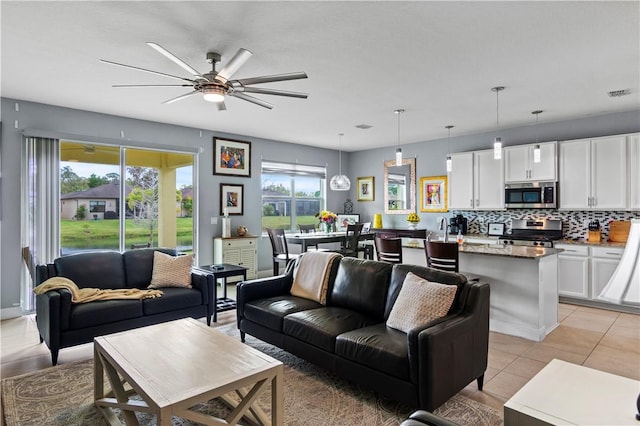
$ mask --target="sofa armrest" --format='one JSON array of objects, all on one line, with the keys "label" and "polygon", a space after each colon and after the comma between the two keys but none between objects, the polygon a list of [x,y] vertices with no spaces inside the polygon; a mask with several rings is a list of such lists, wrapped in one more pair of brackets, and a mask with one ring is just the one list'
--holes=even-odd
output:
[{"label": "sofa armrest", "polygon": [[487,367],[489,328],[489,285],[485,283],[470,283],[464,309],[461,313],[443,321],[434,323],[422,330],[412,330],[408,337],[411,378],[419,383],[421,407],[431,410],[437,407],[462,388],[483,375]]},{"label": "sofa armrest", "polygon": [[289,295],[293,280],[292,274],[289,274],[238,282],[236,289],[236,305],[238,324],[243,316],[244,306],[247,302],[260,299],[282,295]]},{"label": "sofa armrest", "polygon": [[211,318],[214,314],[215,302],[213,299],[215,294],[214,289],[215,281],[212,274],[205,274],[191,273],[191,284],[193,288],[199,290],[202,296],[202,301],[207,307],[207,324],[210,325]]}]

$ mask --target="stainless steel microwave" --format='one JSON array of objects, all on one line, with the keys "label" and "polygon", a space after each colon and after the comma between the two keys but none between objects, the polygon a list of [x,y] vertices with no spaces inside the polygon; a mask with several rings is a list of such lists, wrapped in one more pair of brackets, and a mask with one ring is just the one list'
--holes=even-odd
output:
[{"label": "stainless steel microwave", "polygon": [[508,208],[557,208],[557,182],[530,182],[526,183],[509,184],[505,185],[505,206]]}]

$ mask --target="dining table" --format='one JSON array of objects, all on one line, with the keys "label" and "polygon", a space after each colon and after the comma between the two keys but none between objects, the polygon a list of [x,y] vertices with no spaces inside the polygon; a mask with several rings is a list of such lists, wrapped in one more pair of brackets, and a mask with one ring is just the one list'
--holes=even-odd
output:
[{"label": "dining table", "polygon": [[[287,234],[286,237],[287,244],[295,244],[301,246],[301,252],[306,252],[308,246],[316,246],[317,244],[330,243],[340,243],[344,241],[346,237],[346,231],[340,231],[336,232],[332,232],[328,233],[324,232],[306,233]],[[364,232],[360,234],[359,241],[371,240],[375,239],[376,233],[374,232]]]}]

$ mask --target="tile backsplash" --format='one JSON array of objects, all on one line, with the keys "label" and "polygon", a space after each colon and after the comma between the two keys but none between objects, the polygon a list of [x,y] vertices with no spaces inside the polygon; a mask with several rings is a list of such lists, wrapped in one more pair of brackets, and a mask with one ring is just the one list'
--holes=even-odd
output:
[{"label": "tile backsplash", "polygon": [[629,220],[633,218],[640,218],[640,212],[616,211],[561,211],[553,209],[515,209],[503,211],[470,211],[456,210],[452,211],[453,215],[461,214],[468,219],[468,233],[487,233],[488,223],[500,222],[505,223],[506,232],[510,232],[511,219],[558,219],[563,221],[563,234],[565,239],[583,239],[587,236],[589,220],[600,220],[603,240],[608,240],[609,222],[616,220]]}]

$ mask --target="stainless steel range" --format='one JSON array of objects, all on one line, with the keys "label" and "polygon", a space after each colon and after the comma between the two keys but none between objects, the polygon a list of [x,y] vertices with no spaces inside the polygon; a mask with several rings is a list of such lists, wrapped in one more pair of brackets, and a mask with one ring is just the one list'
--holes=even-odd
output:
[{"label": "stainless steel range", "polygon": [[511,233],[503,236],[499,237],[500,242],[505,245],[519,245],[526,246],[553,247],[553,241],[562,239],[562,220],[533,219],[535,220],[512,220]]}]

